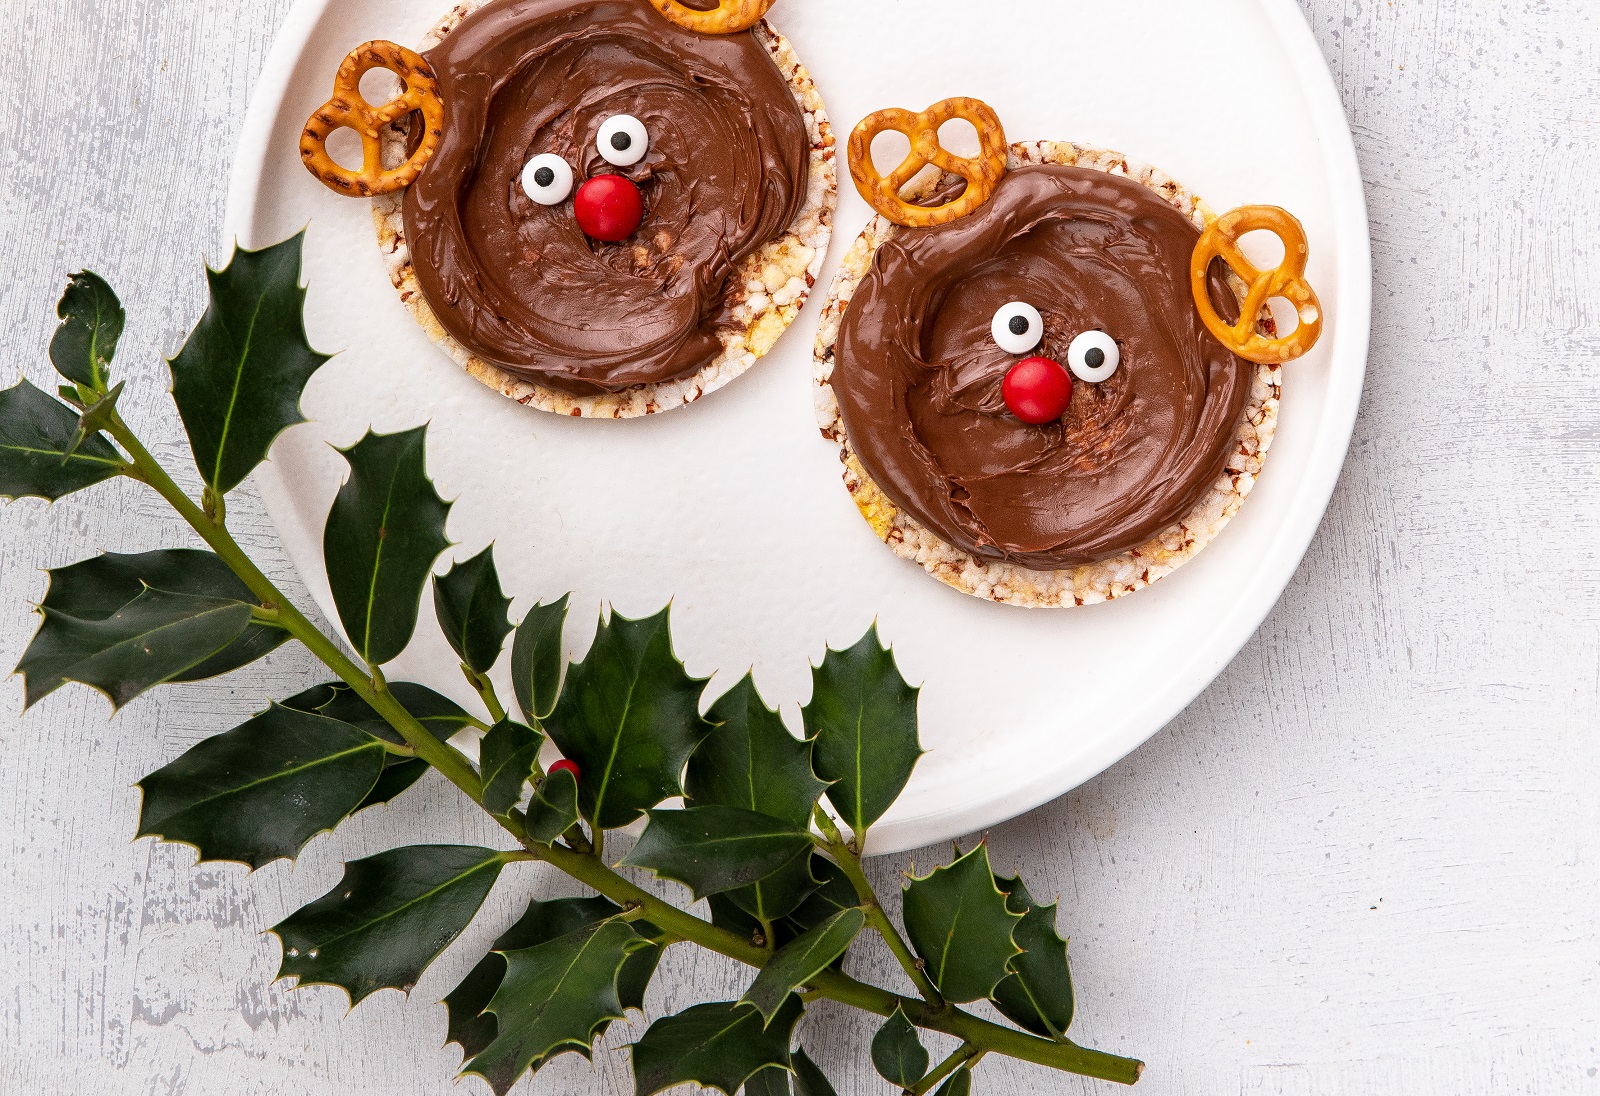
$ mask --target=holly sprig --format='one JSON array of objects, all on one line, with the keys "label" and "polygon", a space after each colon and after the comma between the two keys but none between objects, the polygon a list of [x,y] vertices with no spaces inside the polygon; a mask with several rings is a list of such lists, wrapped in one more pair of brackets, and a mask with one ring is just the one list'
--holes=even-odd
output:
[{"label": "holly sprig", "polygon": [[[482,1077],[497,1094],[566,1051],[590,1056],[596,1037],[643,1005],[664,950],[691,943],[755,968],[745,995],[655,1019],[631,1047],[636,1096],[691,1082],[733,1096],[833,1096],[833,1085],[793,1038],[807,1005],[823,997],[884,1017],[869,1058],[892,1088],[914,1095],[968,1096],[981,1058],[993,1054],[1132,1085],[1143,1064],[1076,1045],[1068,1037],[1074,995],[1055,907],[1037,904],[1019,879],[996,877],[984,844],[904,885],[903,926],[893,923],[861,866],[871,828],[901,795],[920,756],[917,696],[874,631],[816,665],[801,738],[792,734],[748,677],[714,699],[674,654],[669,610],[639,620],[604,614],[587,655],[569,665],[563,642],[569,599],[534,607],[513,627],[491,548],[438,572],[450,509],[426,474],[426,428],[366,436],[343,453],[349,471],[328,515],[323,543],[328,580],[349,650],[318,629],[245,554],[227,527],[227,499],[300,415],[301,392],[323,362],[303,328],[302,234],[209,271],[210,306],[171,365],[172,391],[202,483],[199,499],[189,497],[122,419],[112,365],[126,315],[110,285],[87,271],[69,280],[48,357],[63,381],[55,398],[24,380],[0,394],[0,497],[56,500],[117,477],[148,485],[182,516],[207,546],[97,557],[51,571],[39,629],[19,663],[29,707],[69,681],[99,689],[117,709],[158,685],[199,680],[243,667],[291,640],[306,646],[333,676],[198,745],[143,780],[138,834],[194,846],[201,860],[261,865],[297,855],[311,838],[400,795],[433,768],[500,825],[506,848],[414,844],[348,863],[338,885],[270,929],[282,942],[281,978],[344,989],[353,1003],[388,987],[405,992],[468,926],[506,867],[541,862],[587,885],[591,897],[531,901],[445,1001],[449,1038],[464,1050],[463,1073]],[[383,668],[410,644],[430,584],[438,620],[483,708],[476,715],[420,684],[387,680]],[[846,974],[852,947],[878,936],[917,990],[906,996]],[[682,884],[707,918],[641,887],[637,871]],[[509,640],[514,709],[503,704],[490,677]],[[920,1030],[959,1039],[955,1052],[932,1066]],[[993,1023],[959,1006],[985,1000],[1017,1027]],[[643,834],[619,857],[616,832],[643,819]],[[476,760],[457,746],[475,737]]]}]

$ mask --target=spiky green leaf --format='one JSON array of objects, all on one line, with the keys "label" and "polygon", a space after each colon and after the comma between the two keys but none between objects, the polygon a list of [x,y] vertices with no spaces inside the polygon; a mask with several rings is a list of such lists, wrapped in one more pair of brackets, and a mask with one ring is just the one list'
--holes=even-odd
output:
[{"label": "spiky green leaf", "polygon": [[[791,736],[777,713],[765,705],[749,675],[711,706],[707,718],[716,727],[690,758],[685,787],[692,806],[720,805],[756,811],[789,822],[799,829],[808,828],[814,806],[826,786],[811,770],[811,744]],[[729,896],[743,908],[760,919],[774,921],[791,913],[818,886],[803,858],[764,881]]]},{"label": "spiky green leaf", "polygon": [[562,768],[546,775],[536,788],[528,806],[524,829],[529,840],[549,845],[579,822],[578,791],[577,781],[569,769]]},{"label": "spiky green leaf", "polygon": [[929,1054],[920,1042],[916,1030],[901,1008],[897,1008],[875,1034],[871,1044],[871,1058],[878,1073],[893,1086],[902,1089],[910,1089],[925,1076],[929,1063]]},{"label": "spiky green leaf", "polygon": [[990,997],[998,983],[1008,975],[1012,958],[1020,953],[1013,941],[1013,931],[1023,918],[1008,908],[1006,896],[996,887],[986,845],[982,844],[949,866],[939,868],[922,878],[912,878],[904,888],[903,918],[910,943],[925,963],[926,973],[948,1000],[965,1003]]},{"label": "spiky green leaf", "polygon": [[494,1015],[497,1028],[494,1040],[465,1065],[463,1072],[484,1077],[498,1093],[503,1093],[529,1068],[537,1070],[551,1058],[570,1050],[589,1057],[594,1038],[625,1013],[617,983],[632,953],[652,946],[624,922],[612,920],[583,927],[562,937],[524,949],[502,952],[507,967],[501,983],[486,1009]]},{"label": "spiky green leaf", "polygon": [[499,660],[506,636],[513,630],[507,615],[512,601],[503,594],[491,546],[473,558],[454,564],[446,574],[433,577],[433,589],[436,614],[441,629],[463,663],[479,674],[487,673]]},{"label": "spiky green leaf", "polygon": [[[444,1001],[448,1011],[448,1040],[460,1044],[467,1058],[475,1057],[493,1043],[499,1030],[495,1013],[485,1011],[502,983],[508,965],[504,954],[532,948],[619,916],[622,908],[601,897],[531,901],[522,917],[495,941],[492,949]],[[647,923],[635,922],[634,930],[652,945],[630,953],[618,978],[618,997],[624,1009],[642,1009],[644,995],[662,952],[656,929]],[[491,1083],[510,1084],[515,1075],[489,1077]]]},{"label": "spiky green leaf", "polygon": [[648,811],[649,825],[622,863],[652,870],[659,876],[688,885],[697,899],[747,886],[771,876],[813,847],[810,831],[756,812],[731,807],[709,806],[678,810],[654,809]]},{"label": "spiky green leaf", "polygon": [[341,451],[350,465],[350,476],[338,493],[327,520],[324,538],[326,568],[336,607],[350,642],[363,659],[375,665],[389,662],[403,651],[414,633],[423,589],[435,561],[448,545],[444,527],[451,506],[439,497],[425,470],[426,426],[390,435],[368,434],[352,448]]},{"label": "spiky green leaf", "polygon": [[11,499],[34,497],[54,501],[119,475],[126,465],[122,457],[104,436],[97,434],[79,439],[80,415],[23,379],[14,387],[0,392],[0,498]]},{"label": "spiky green leaf", "polygon": [[807,733],[815,740],[814,763],[817,774],[831,785],[826,794],[844,821],[859,838],[889,809],[906,785],[922,752],[918,737],[917,692],[901,676],[891,653],[881,644],[875,625],[855,646],[843,651],[829,650],[820,666],[813,668],[813,698],[803,711]]},{"label": "spiky green leaf", "polygon": [[[335,682],[313,687],[283,702],[284,706],[342,720],[388,742],[403,744],[404,738],[344,682]],[[437,739],[445,741],[474,722],[473,717],[453,701],[421,684],[401,681],[387,683],[390,694]],[[412,786],[430,767],[425,760],[390,754],[381,778],[357,810],[389,802]]]},{"label": "spiky green leaf", "polygon": [[544,736],[523,724],[508,718],[500,721],[485,735],[480,748],[480,766],[483,783],[483,807],[492,814],[504,817],[522,797],[526,783],[535,771]]},{"label": "spiky green leaf", "polygon": [[769,1024],[783,1003],[793,992],[830,967],[843,956],[865,926],[865,915],[861,909],[845,910],[779,949],[762,969],[741,1001],[758,1009]]},{"label": "spiky green leaf", "polygon": [[1074,1011],[1074,997],[1067,952],[1067,942],[1056,931],[1058,905],[1038,905],[1018,877],[996,879],[999,889],[1007,895],[1008,908],[1024,917],[1014,930],[1013,938],[1023,952],[1010,960],[1011,974],[998,984],[991,998],[1001,1013],[1021,1027],[1043,1037],[1061,1039],[1071,1025]]},{"label": "spiky green leaf", "polygon": [[549,605],[538,605],[531,609],[517,628],[513,643],[511,670],[515,695],[525,718],[531,722],[540,722],[549,717],[555,708],[560,695],[563,670],[566,664],[563,636],[570,596],[564,596]]},{"label": "spiky green leaf", "polygon": [[189,676],[193,670],[238,642],[251,620],[252,606],[233,599],[191,595],[148,588],[107,618],[86,620],[41,606],[43,622],[16,669],[25,676],[25,703],[29,707],[68,681],[77,681],[101,691],[117,709],[154,686]]},{"label": "spiky green leaf", "polygon": [[972,1072],[970,1067],[962,1067],[949,1077],[937,1090],[936,1096],[970,1096],[972,1089]]},{"label": "spiky green leaf", "polygon": [[628,825],[647,809],[681,794],[680,776],[688,759],[711,728],[699,715],[698,702],[705,680],[690,677],[672,650],[668,609],[648,618],[634,621],[617,615],[602,623],[586,659],[571,666],[558,703],[544,725],[564,755],[581,767],[580,800],[585,816],[601,830]]},{"label": "spiky green leaf", "polygon": [[106,281],[93,272],[83,271],[72,276],[58,304],[57,315],[62,320],[51,341],[49,354],[53,367],[65,378],[96,392],[103,392],[108,388],[109,368],[125,325],[126,315],[118,297]]},{"label": "spiky green leaf", "polygon": [[837,1096],[837,1092],[826,1076],[802,1048],[796,1048],[791,1057],[791,1066],[794,1072],[794,1080],[793,1084],[794,1096]]},{"label": "spiky green leaf", "polygon": [[791,1075],[789,1071],[779,1067],[768,1067],[758,1071],[748,1079],[743,1090],[744,1096],[792,1096],[790,1081]]},{"label": "spiky green leaf", "polygon": [[343,987],[354,1005],[381,988],[396,988],[408,993],[427,966],[464,930],[484,901],[505,862],[503,854],[485,848],[441,845],[404,847],[348,863],[338,886],[269,930],[281,938],[284,954],[278,977],[295,977],[300,985],[322,984]]},{"label": "spiky green leaf", "polygon": [[310,376],[329,359],[310,348],[302,321],[305,292],[299,282],[304,232],[260,251],[236,249],[226,269],[207,271],[210,306],[176,357],[170,360],[174,397],[203,480],[216,494],[227,494],[265,459],[271,444],[282,431],[304,420],[299,401]]},{"label": "spiky green leaf", "polygon": [[820,854],[812,854],[808,869],[819,882],[818,888],[792,913],[784,919],[799,934],[816,927],[843,910],[858,906],[861,900],[849,878],[837,864]]},{"label": "spiky green leaf", "polygon": [[[133,554],[105,554],[49,571],[50,582],[42,607],[72,618],[94,621],[107,619],[136,599],[146,588],[251,603],[256,600],[248,588],[217,555],[209,551],[184,548]],[[170,679],[173,683],[203,680],[248,665],[284,644],[290,636],[282,629],[264,624],[249,624],[239,638],[212,657]]]},{"label": "spiky green leaf", "polygon": [[386,751],[382,742],[348,724],[275,705],[237,728],[199,743],[175,761],[138,782],[143,794],[139,834],[194,845],[203,861],[238,861],[256,869],[279,858],[293,858],[314,835],[333,829],[360,805],[382,773]]},{"label": "spiky green leaf", "polygon": [[766,1024],[757,1010],[732,1002],[702,1004],[655,1022],[631,1049],[637,1096],[650,1096],[677,1085],[692,1082],[734,1096],[750,1077],[766,1067],[789,1067],[792,1032],[803,1011],[799,998],[790,997],[772,1023]]}]

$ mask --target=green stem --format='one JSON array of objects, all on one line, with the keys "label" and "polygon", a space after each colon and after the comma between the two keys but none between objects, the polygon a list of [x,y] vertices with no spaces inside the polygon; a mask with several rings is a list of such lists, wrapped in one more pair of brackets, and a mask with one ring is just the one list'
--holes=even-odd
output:
[{"label": "green stem", "polygon": [[985,1052],[974,1044],[968,1042],[963,1044],[942,1063],[908,1091],[914,1096],[923,1096],[938,1086],[941,1082],[961,1068],[975,1063]]},{"label": "green stem", "polygon": [[839,829],[827,812],[818,806],[815,812],[816,819],[826,838],[829,852],[855,888],[868,922],[879,934],[925,1000],[936,1009],[946,1008],[947,1004],[900,933],[889,919],[862,867],[860,858],[844,840]]},{"label": "green stem", "polygon": [[461,670],[480,697],[490,714],[492,722],[497,723],[505,719],[508,713],[499,700],[495,687],[487,675],[478,673],[465,663],[461,663]]},{"label": "green stem", "polygon": [[262,603],[264,609],[278,613],[275,623],[296,638],[386,720],[424,760],[431,764],[476,802],[481,802],[482,783],[466,758],[428,732],[395,698],[375,686],[369,675],[308,620],[254,564],[220,522],[212,519],[178,487],[115,411],[106,429],[132,459],[133,476],[154,489],[184,518]]},{"label": "green stem", "polygon": [[[1053,1042],[987,1021],[948,1005],[936,1008],[928,1002],[902,997],[831,970],[810,979],[811,989],[823,997],[885,1017],[902,1007],[914,1025],[956,1037],[986,1053],[995,1053],[1059,1070],[1130,1085],[1139,1080],[1143,1063],[1068,1043]],[[764,967],[771,955],[747,938],[715,926],[650,894],[612,870],[593,854],[583,854],[557,846],[530,845],[527,851],[622,906],[642,908],[645,918],[678,939],[688,941],[752,967]]]}]

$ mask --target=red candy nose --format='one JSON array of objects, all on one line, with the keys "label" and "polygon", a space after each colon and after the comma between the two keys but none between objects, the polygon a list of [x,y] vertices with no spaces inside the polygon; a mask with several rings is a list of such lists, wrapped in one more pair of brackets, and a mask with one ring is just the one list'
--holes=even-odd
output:
[{"label": "red candy nose", "polygon": [[1010,370],[1003,381],[1002,393],[1009,410],[1019,419],[1030,424],[1039,425],[1057,420],[1066,412],[1072,398],[1072,379],[1065,368],[1050,358],[1035,356],[1021,361]]},{"label": "red candy nose", "polygon": [[633,234],[642,223],[644,208],[641,192],[636,184],[624,177],[612,173],[590,178],[578,191],[574,200],[575,215],[581,229],[591,238],[605,242],[618,242]]}]

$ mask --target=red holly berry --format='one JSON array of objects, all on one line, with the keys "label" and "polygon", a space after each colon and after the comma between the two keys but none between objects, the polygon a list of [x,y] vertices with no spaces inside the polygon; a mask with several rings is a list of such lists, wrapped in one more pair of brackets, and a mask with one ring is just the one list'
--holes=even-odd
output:
[{"label": "red holly berry", "polygon": [[575,781],[581,780],[581,772],[578,765],[569,760],[563,759],[552,764],[548,770],[550,775],[552,775],[559,771],[567,771],[571,772]]},{"label": "red holly berry", "polygon": [[644,211],[643,199],[638,186],[626,178],[615,174],[603,174],[590,179],[579,189],[574,200],[574,212],[580,228],[591,238],[605,242],[619,242],[634,233],[642,222]]},{"label": "red holly berry", "polygon": [[1050,358],[1035,356],[1021,361],[1010,370],[1003,381],[1002,392],[1007,406],[1016,417],[1029,424],[1039,425],[1057,420],[1066,412],[1072,398],[1072,378],[1064,367]]}]

